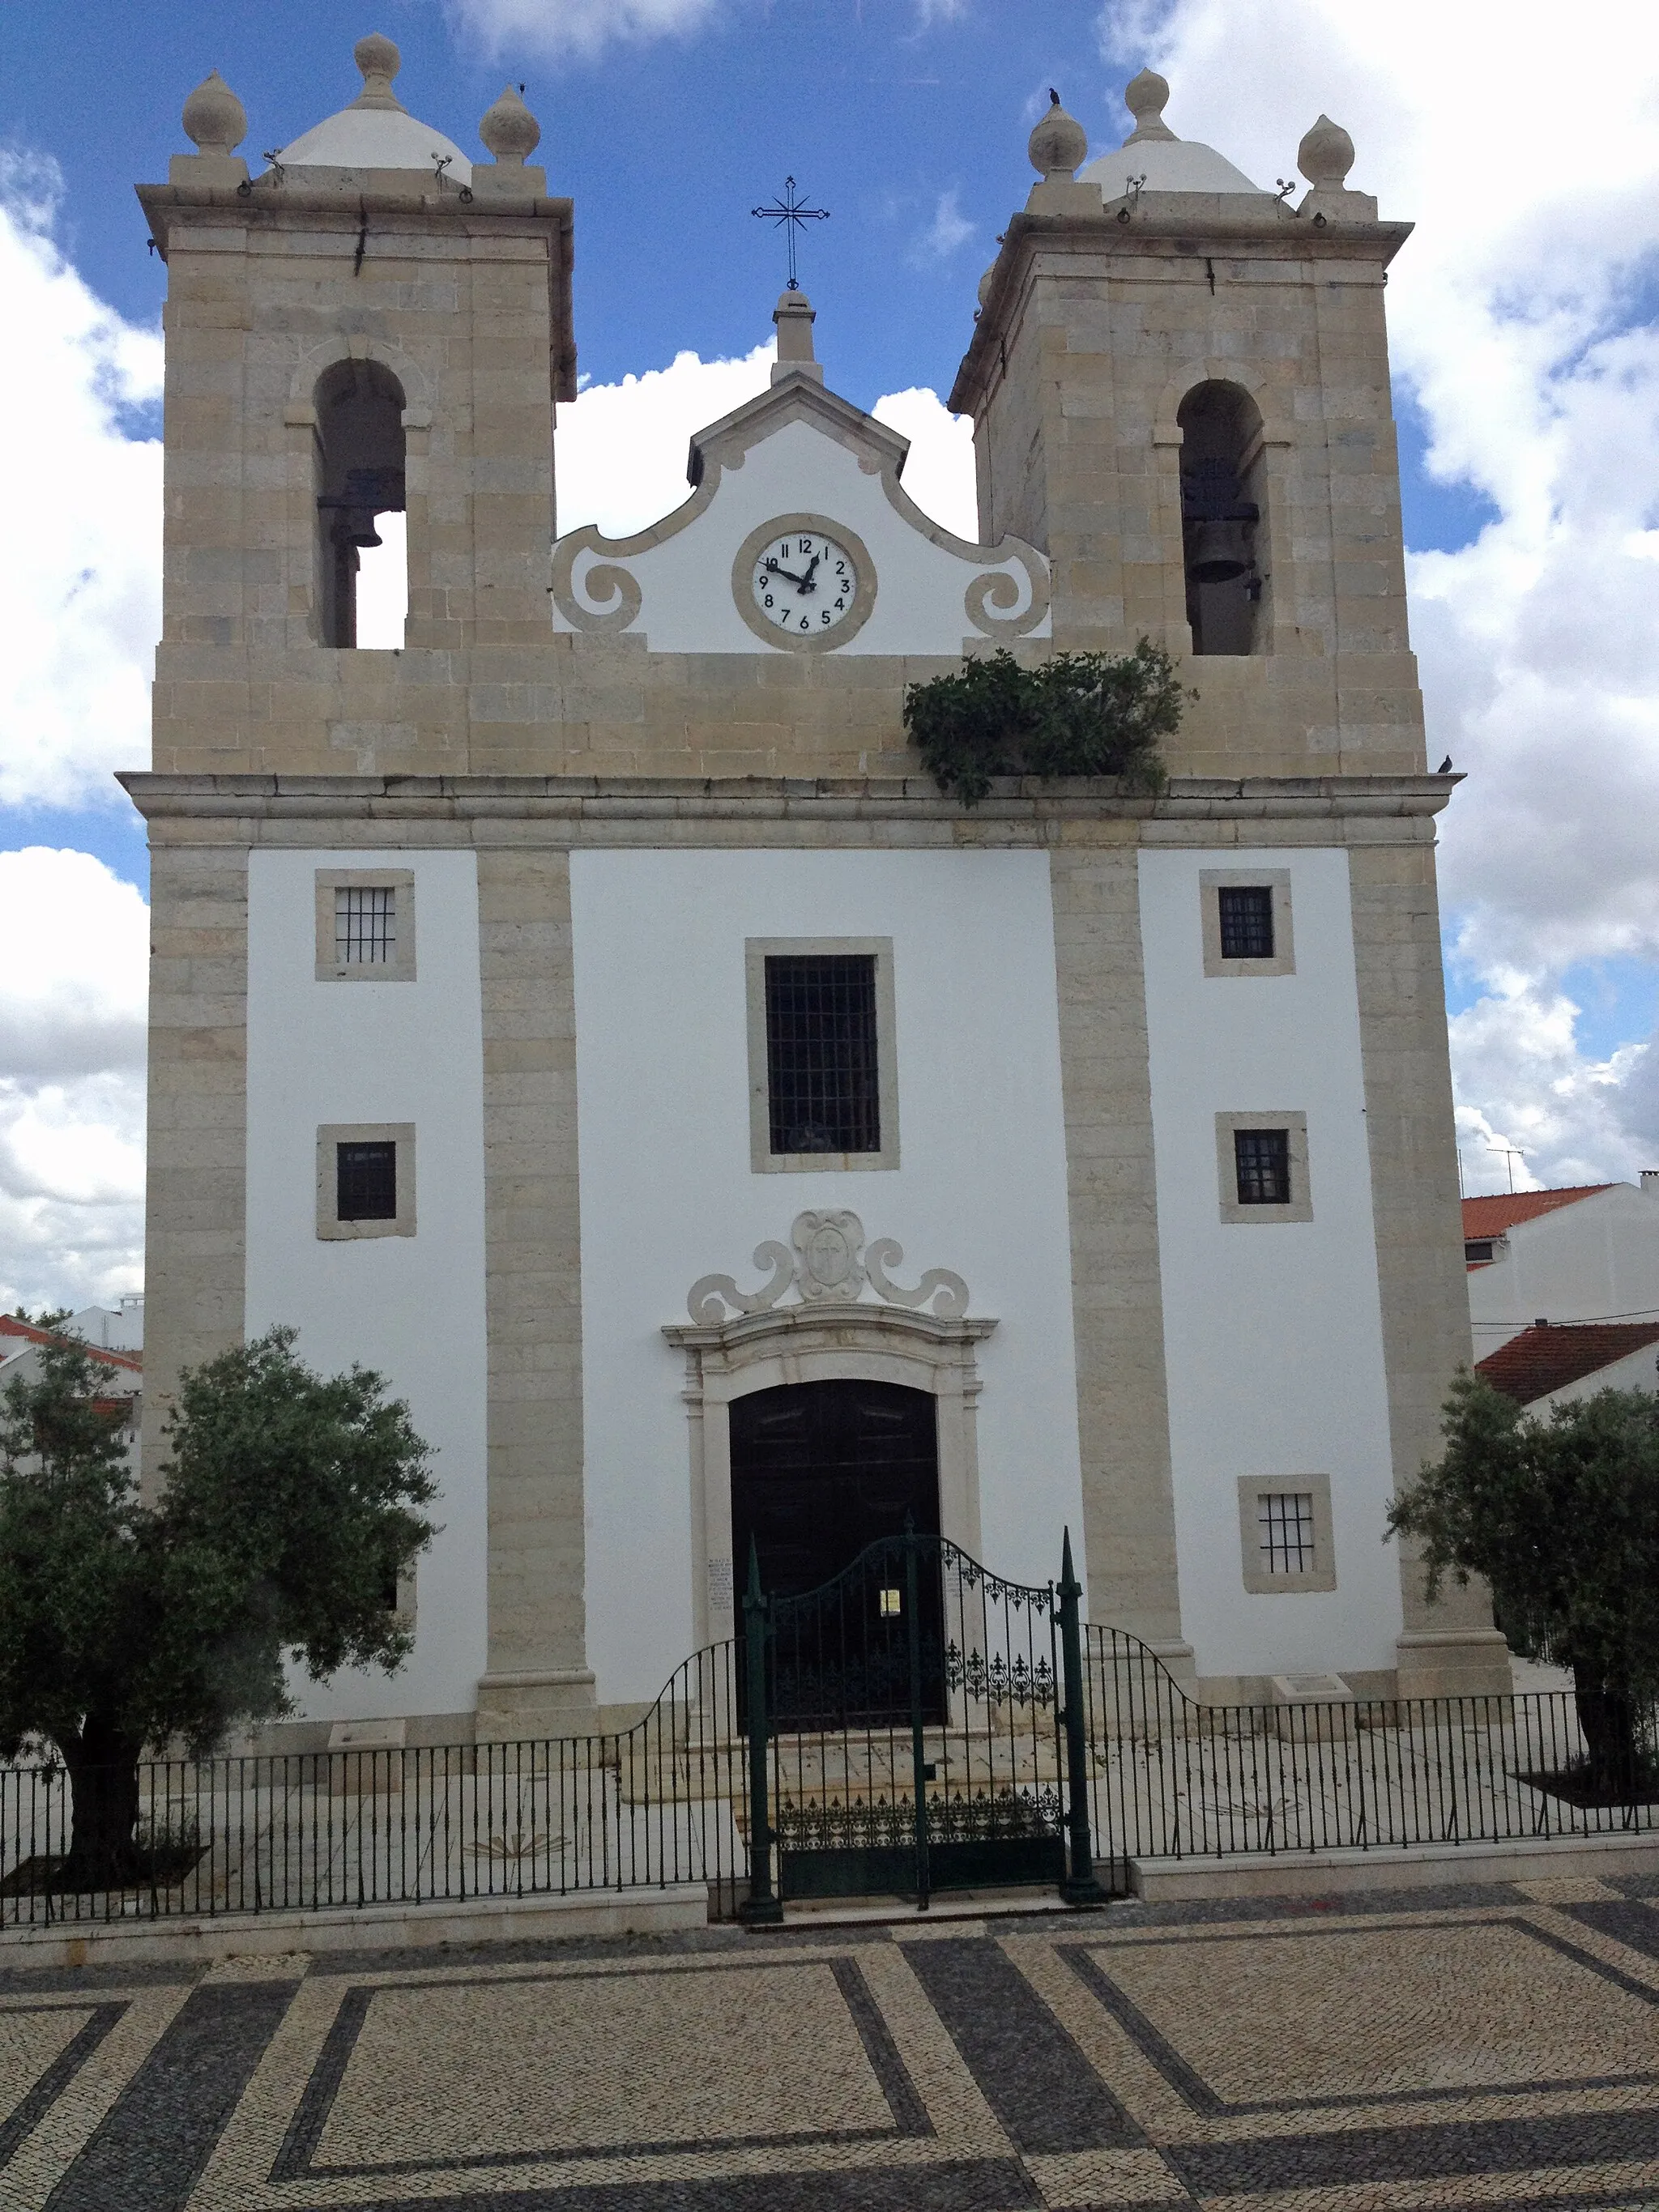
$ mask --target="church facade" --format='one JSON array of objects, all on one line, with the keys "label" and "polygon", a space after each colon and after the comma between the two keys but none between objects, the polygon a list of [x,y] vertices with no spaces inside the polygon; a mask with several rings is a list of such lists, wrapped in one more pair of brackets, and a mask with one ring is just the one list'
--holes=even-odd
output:
[{"label": "church facade", "polygon": [[[310,1364],[380,1369],[434,1448],[442,1532],[396,1597],[416,1626],[407,1668],[302,1689],[306,1729],[378,1723],[410,1742],[532,1735],[639,1709],[690,1649],[728,1635],[751,1541],[773,1588],[806,1588],[908,1515],[1009,1576],[1047,1581],[1071,1528],[1092,1619],[1133,1631],[1204,1697],[1271,1696],[1275,1679],[1334,1671],[1358,1693],[1509,1687],[1507,1652],[1473,1592],[1427,1606],[1411,1562],[1382,1540],[1388,1499],[1436,1445],[1439,1401],[1469,1345],[1437,937],[1433,828],[1454,780],[1428,773],[1407,608],[1382,287],[1407,232],[1344,182],[1353,149],[1322,118],[1301,149],[1312,190],[1294,208],[1164,124],[1162,80],[1136,79],[1131,139],[1096,162],[1059,104],[1031,137],[1038,180],[989,270],[951,404],[975,422],[981,543],[954,538],[905,494],[905,442],[827,387],[805,298],[784,295],[771,388],[691,441],[689,496],[629,539],[554,527],[559,404],[574,398],[571,202],[548,195],[533,118],[509,93],[483,118],[477,164],[401,107],[389,40],[361,41],[362,95],[248,177],[240,102],[215,76],[185,106],[194,152],[140,196],[167,266],[165,602],[151,771],[122,779],[149,821],[153,858],[146,1456],[154,1469],[177,1373],[244,1334],[289,1322]],[[1144,635],[1169,647],[1193,691],[1158,797],[1106,780],[1001,781],[973,808],[942,793],[904,737],[903,691],[981,653],[1127,652]],[[401,650],[356,644],[359,560],[389,513],[407,528],[408,614]]]}]

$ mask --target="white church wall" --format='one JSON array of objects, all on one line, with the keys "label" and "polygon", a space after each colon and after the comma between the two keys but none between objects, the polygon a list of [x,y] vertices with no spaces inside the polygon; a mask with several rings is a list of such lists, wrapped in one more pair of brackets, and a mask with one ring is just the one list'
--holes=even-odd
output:
[{"label": "white church wall", "polygon": [[[249,865],[246,1326],[250,1336],[276,1322],[299,1323],[298,1354],[324,1373],[358,1362],[381,1372],[433,1449],[441,1533],[417,1565],[416,1652],[398,1674],[348,1670],[322,1687],[294,1680],[307,1717],[327,1719],[471,1711],[486,1661],[486,1436],[482,1036],[476,860],[471,852],[253,852]],[[325,1242],[317,1236],[316,1131],[325,1123],[414,1123],[417,1181],[416,1235]],[[414,873],[417,969],[413,981],[316,981],[316,870],[386,869],[389,860]]]},{"label": "white church wall", "polygon": [[[1139,865],[1169,1401],[1182,1613],[1200,1676],[1392,1668],[1402,1617],[1395,1553],[1382,1540],[1392,1477],[1346,857],[1342,850],[1228,850],[1226,868],[1290,872],[1296,972],[1243,979],[1205,976],[1200,873],[1217,863],[1214,851],[1143,852]],[[1255,1595],[1244,1589],[1238,1509],[1239,1480],[1328,1474],[1337,1580],[1334,1591]],[[1267,1224],[1223,1223],[1219,1201],[1216,1115],[1256,1111],[1305,1113],[1312,1219]]]},{"label": "white church wall", "polygon": [[[653,1696],[693,1643],[693,1539],[684,1359],[659,1334],[664,1323],[684,1321],[690,1285],[711,1270],[756,1282],[750,1255],[805,1208],[850,1207],[871,1236],[895,1236],[903,1246],[902,1281],[934,1265],[957,1269],[969,1281],[970,1314],[998,1316],[1000,1326],[981,1350],[978,1453],[983,1552],[1000,1571],[1043,1581],[1057,1571],[1061,1527],[1081,1528],[1065,1157],[1048,862],[1040,853],[582,852],[572,856],[580,1170],[588,1650],[602,1702]],[[744,956],[746,938],[890,937],[895,972],[901,1163],[890,1172],[754,1173],[750,1166]]]}]

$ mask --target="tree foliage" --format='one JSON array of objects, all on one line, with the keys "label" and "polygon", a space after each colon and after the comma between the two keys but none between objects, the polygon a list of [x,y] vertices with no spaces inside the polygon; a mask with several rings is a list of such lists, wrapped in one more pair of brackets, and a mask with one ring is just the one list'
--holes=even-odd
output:
[{"label": "tree foliage", "polygon": [[195,1752],[208,1751],[234,1723],[270,1718],[292,1710],[283,1662],[290,1652],[314,1679],[353,1664],[395,1669],[411,1648],[410,1625],[387,1605],[387,1593],[435,1531],[420,1510],[434,1496],[423,1444],[401,1402],[386,1401],[380,1377],[360,1368],[325,1380],[293,1356],[294,1331],[279,1328],[183,1376],[155,1503],[142,1501],[111,1420],[98,1405],[100,1364],[71,1339],[41,1347],[39,1380],[11,1382],[0,1411],[0,1756],[12,1756],[33,1736],[56,1746],[75,1778],[76,1816],[71,1863],[103,1879],[131,1869],[137,1758],[179,1736]]},{"label": "tree foliage", "polygon": [[1640,1735],[1638,1707],[1659,1695],[1659,1400],[1644,1392],[1606,1390],[1534,1419],[1481,1378],[1464,1372],[1455,1379],[1444,1411],[1445,1451],[1390,1508],[1390,1528],[1418,1540],[1431,1598],[1449,1574],[1462,1584],[1478,1574],[1492,1587],[1496,1620],[1517,1652],[1571,1670],[1585,1733],[1601,1781],[1620,1793],[1636,1781]]},{"label": "tree foliage", "polygon": [[971,807],[988,795],[994,775],[1120,775],[1132,791],[1160,792],[1166,781],[1159,741],[1180,726],[1184,695],[1169,653],[1142,637],[1131,654],[1060,653],[1037,666],[1024,667],[1004,647],[986,657],[966,657],[961,672],[907,687],[904,700],[904,726],[940,788]]}]

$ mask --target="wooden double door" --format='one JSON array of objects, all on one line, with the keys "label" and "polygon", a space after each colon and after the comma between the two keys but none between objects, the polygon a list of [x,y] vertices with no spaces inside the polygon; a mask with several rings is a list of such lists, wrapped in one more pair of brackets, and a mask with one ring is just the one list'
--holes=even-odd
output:
[{"label": "wooden double door", "polygon": [[770,1597],[793,1597],[827,1584],[872,1542],[904,1534],[908,1524],[920,1535],[936,1535],[940,1531],[935,1400],[927,1392],[884,1382],[838,1379],[775,1388],[737,1399],[729,1408],[733,1564],[738,1591],[746,1584],[751,1540],[758,1554],[763,1588]]}]

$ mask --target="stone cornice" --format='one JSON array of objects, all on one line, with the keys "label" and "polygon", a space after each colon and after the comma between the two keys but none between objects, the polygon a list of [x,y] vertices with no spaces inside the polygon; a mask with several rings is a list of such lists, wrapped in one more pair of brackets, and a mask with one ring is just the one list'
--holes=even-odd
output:
[{"label": "stone cornice", "polygon": [[146,819],[334,820],[487,823],[492,819],[568,823],[732,823],[872,821],[1020,826],[1030,831],[1088,819],[1152,823],[1432,816],[1444,808],[1462,775],[1341,775],[1318,777],[1172,778],[1161,797],[1129,794],[1115,778],[997,779],[986,799],[970,811],[941,793],[931,778],[754,778],[734,779],[481,775],[465,776],[126,773],[118,778]]}]

